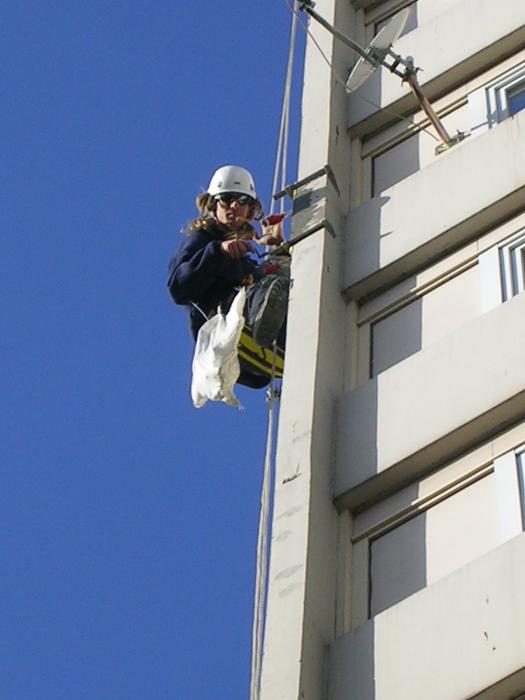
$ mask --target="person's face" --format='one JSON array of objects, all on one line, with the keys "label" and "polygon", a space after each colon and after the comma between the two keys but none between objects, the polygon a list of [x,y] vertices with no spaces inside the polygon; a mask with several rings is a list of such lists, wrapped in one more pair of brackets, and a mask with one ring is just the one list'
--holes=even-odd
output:
[{"label": "person's face", "polygon": [[219,222],[229,227],[234,228],[249,219],[250,202],[245,195],[239,195],[235,193],[226,193],[216,198],[217,205],[216,210],[216,216]]}]

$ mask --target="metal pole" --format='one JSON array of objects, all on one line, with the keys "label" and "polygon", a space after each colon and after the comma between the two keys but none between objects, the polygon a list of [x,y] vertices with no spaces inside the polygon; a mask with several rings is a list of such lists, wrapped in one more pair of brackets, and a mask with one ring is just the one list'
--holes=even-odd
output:
[{"label": "metal pole", "polygon": [[452,140],[432,106],[428,99],[424,94],[418,82],[416,73],[415,72],[408,72],[404,79],[409,85],[425,113],[436,130],[442,141],[448,146],[452,144]]},{"label": "metal pole", "polygon": [[337,30],[326,20],[309,6],[301,8],[326,29],[337,38],[350,47],[366,60],[374,65],[380,65],[379,62],[368,53],[358,44]]}]

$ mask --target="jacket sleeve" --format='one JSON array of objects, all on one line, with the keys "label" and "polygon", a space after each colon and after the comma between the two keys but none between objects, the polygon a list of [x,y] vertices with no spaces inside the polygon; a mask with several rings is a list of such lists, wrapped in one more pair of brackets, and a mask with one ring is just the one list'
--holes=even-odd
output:
[{"label": "jacket sleeve", "polygon": [[212,240],[201,232],[197,231],[186,239],[170,262],[168,287],[173,300],[178,304],[187,304],[205,293],[219,275],[228,277],[228,267],[229,259],[221,252],[219,240]]}]

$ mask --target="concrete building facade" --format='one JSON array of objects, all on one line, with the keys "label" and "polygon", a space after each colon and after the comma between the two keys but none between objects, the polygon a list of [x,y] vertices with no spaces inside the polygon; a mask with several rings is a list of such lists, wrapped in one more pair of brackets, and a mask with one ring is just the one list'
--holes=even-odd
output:
[{"label": "concrete building facade", "polygon": [[399,9],[410,6],[409,20],[394,49],[415,58],[422,87],[450,132],[463,131],[467,138],[437,156],[435,134],[408,88],[382,68],[350,97],[343,87],[356,58],[352,50],[313,22],[309,27],[325,58],[311,39],[307,43],[299,178],[325,171],[295,192],[293,235],[313,226],[320,230],[296,246],[293,259],[287,354],[280,415],[268,600],[261,689],[262,700],[512,700],[525,697],[525,74],[525,3],[521,0],[318,0],[315,10],[344,33],[364,46]]}]

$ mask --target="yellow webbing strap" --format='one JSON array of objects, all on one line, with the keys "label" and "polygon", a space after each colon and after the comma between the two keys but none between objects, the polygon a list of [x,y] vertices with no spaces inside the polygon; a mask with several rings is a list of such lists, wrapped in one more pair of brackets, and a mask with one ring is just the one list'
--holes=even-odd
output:
[{"label": "yellow webbing strap", "polygon": [[253,339],[251,326],[245,325],[242,332],[238,348],[238,355],[247,363],[253,366],[260,372],[272,376],[273,369],[275,378],[282,378],[284,367],[284,351],[276,345],[274,354],[273,347],[261,348]]}]

